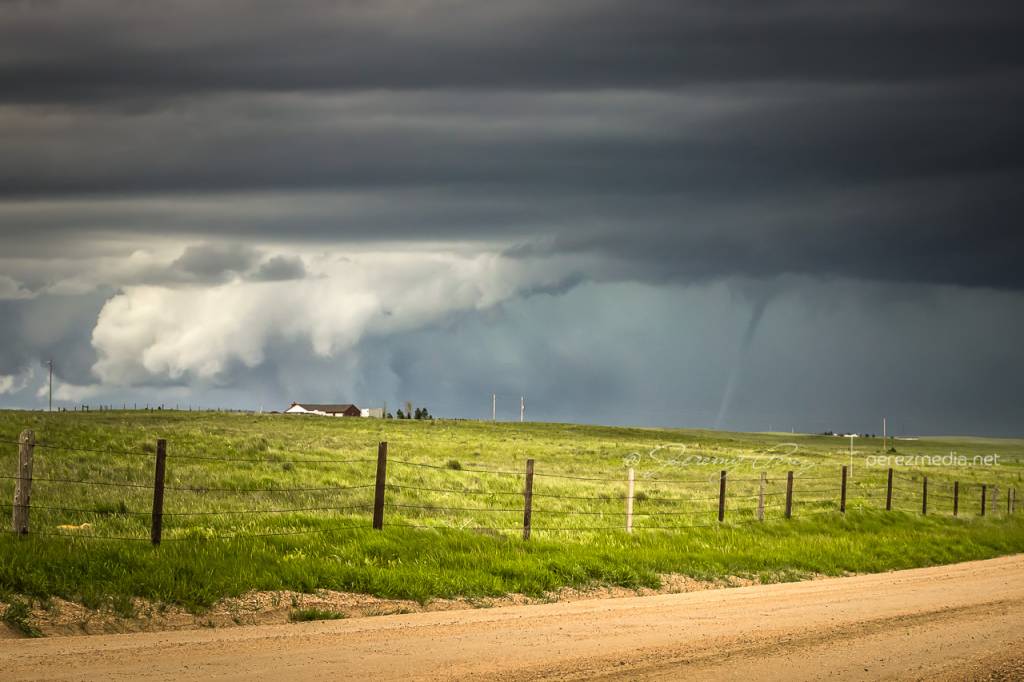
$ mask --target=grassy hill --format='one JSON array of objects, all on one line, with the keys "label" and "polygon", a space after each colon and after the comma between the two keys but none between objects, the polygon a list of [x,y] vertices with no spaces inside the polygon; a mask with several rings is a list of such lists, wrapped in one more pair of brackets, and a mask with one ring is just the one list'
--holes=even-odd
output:
[{"label": "grassy hill", "polygon": [[[766,581],[791,580],[811,574],[879,571],[994,556],[1024,549],[1024,513],[1007,515],[1007,490],[1021,485],[1024,440],[956,438],[896,441],[896,452],[887,452],[880,439],[856,439],[852,458],[848,438],[792,434],[751,434],[530,423],[340,419],[277,415],[118,411],[86,413],[0,412],[0,495],[6,519],[10,519],[19,432],[30,427],[37,435],[30,536],[0,535],[0,595],[59,596],[91,605],[125,603],[134,596],[199,608],[252,589],[309,591],[326,588],[421,600],[442,596],[486,596],[517,592],[535,595],[564,586],[608,585],[657,587],[660,573],[681,573],[697,578],[740,576]],[[168,441],[163,544],[149,544],[156,439]],[[384,531],[370,529],[378,441],[390,443]],[[525,460],[535,459],[532,539],[522,540]],[[625,533],[626,477],[631,466],[636,474],[633,533]],[[846,515],[838,513],[841,466],[852,463]],[[887,466],[895,465],[894,512],[884,512]],[[727,470],[726,522],[717,521],[720,470]],[[783,518],[787,471],[794,471],[793,519]],[[768,474],[764,522],[756,514],[761,472]],[[960,484],[960,517],[952,518],[952,482]],[[929,515],[920,515],[923,477],[928,476]],[[988,487],[988,516],[979,517],[982,483]],[[974,457],[998,455],[998,465],[974,465]]]}]

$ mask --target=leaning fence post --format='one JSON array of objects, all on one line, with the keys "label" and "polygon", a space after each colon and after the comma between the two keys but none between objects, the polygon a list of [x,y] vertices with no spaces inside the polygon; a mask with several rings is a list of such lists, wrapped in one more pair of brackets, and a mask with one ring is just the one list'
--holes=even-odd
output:
[{"label": "leaning fence post", "polygon": [[891,511],[892,507],[893,479],[893,469],[889,467],[887,478],[886,507],[886,511]]},{"label": "leaning fence post", "polygon": [[160,438],[157,443],[153,502],[151,528],[151,541],[153,545],[159,545],[162,538],[162,527],[166,457],[166,440]]},{"label": "leaning fence post", "polygon": [[987,492],[987,485],[982,483],[981,493],[982,491],[981,500],[981,516],[985,516],[986,512]]},{"label": "leaning fence post", "polygon": [[927,476],[923,476],[922,501],[922,515],[927,515],[927,509],[928,487],[928,481]]},{"label": "leaning fence post", "polygon": [[633,519],[633,510],[635,483],[635,475],[634,470],[631,466],[628,470],[628,489],[626,503],[626,529],[627,533],[632,533]]},{"label": "leaning fence post", "polygon": [[718,512],[718,521],[723,523],[725,515],[726,478],[728,473],[723,469],[720,473],[719,507]]},{"label": "leaning fence post", "polygon": [[959,500],[959,481],[954,481],[953,502],[953,515],[954,517],[958,516]]},{"label": "leaning fence post", "polygon": [[792,512],[793,482],[793,472],[789,471],[787,474],[787,484],[785,510],[785,518],[790,520]]},{"label": "leaning fence post", "polygon": [[757,519],[760,521],[764,521],[765,513],[765,504],[767,481],[767,472],[761,472],[760,477],[758,501],[757,514]]},{"label": "leaning fence post", "polygon": [[532,493],[534,473],[534,459],[527,459],[526,464],[526,471],[524,493],[523,539],[528,541],[531,533],[532,515]]},{"label": "leaning fence post", "polygon": [[386,441],[379,442],[375,486],[375,491],[372,527],[377,530],[383,529],[384,506],[386,479],[386,473],[387,453],[388,445]]},{"label": "leaning fence post", "polygon": [[840,512],[845,514],[846,510],[847,491],[848,471],[847,465],[843,465],[841,473],[841,489]]},{"label": "leaning fence post", "polygon": [[29,533],[30,500],[31,496],[33,461],[35,438],[33,430],[23,430],[19,437],[19,460],[17,476],[15,480],[15,487],[12,517],[12,529],[14,533],[23,536]]}]

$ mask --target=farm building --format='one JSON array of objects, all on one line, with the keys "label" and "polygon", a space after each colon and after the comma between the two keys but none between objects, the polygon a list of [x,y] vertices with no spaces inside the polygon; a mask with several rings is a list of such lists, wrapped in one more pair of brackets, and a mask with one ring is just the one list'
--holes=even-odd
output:
[{"label": "farm building", "polygon": [[293,402],[289,408],[284,412],[287,414],[308,414],[337,417],[358,417],[362,416],[362,412],[356,405],[350,404],[324,404],[302,403]]}]

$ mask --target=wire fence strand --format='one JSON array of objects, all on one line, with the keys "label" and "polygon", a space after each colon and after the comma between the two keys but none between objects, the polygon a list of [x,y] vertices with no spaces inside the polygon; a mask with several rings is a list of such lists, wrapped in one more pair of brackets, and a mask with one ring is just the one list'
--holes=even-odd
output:
[{"label": "wire fence strand", "polygon": [[[529,510],[542,525],[529,527],[531,531],[557,533],[625,532],[627,523],[601,526],[582,519],[633,517],[633,531],[679,531],[702,528],[724,528],[780,519],[786,494],[793,519],[840,514],[841,475],[794,476],[792,493],[777,489],[787,479],[777,476],[758,478],[712,474],[702,478],[674,478],[637,477],[634,483],[644,489],[632,495],[632,508],[627,511],[621,503],[631,498],[622,487],[628,482],[626,471],[616,477],[537,471],[533,477],[553,482],[532,493],[531,498],[548,502]],[[484,532],[524,531],[522,526],[473,526],[474,515],[524,513],[526,508],[510,503],[525,492],[520,489],[489,490],[479,480],[474,487],[433,486],[419,482],[410,486],[394,480],[383,485],[392,496],[381,504],[398,515],[398,523],[386,522],[386,527],[443,530],[478,530]],[[316,497],[277,506],[267,499],[268,509],[249,502],[245,508],[174,509],[172,495],[172,510],[160,512],[163,518],[189,518],[331,513],[345,515],[374,510],[376,504],[354,501],[318,505]],[[220,532],[193,526],[169,526],[164,542],[178,542],[200,538],[227,539],[305,535],[371,529],[368,523],[261,531]],[[282,487],[213,485],[207,486],[171,481],[162,490],[192,494],[218,493],[275,495],[356,491],[374,488],[376,483]],[[166,462],[193,461],[203,464],[354,465],[377,463],[372,457],[283,459],[170,453]],[[31,509],[58,514],[89,514],[105,519],[151,516],[153,512],[127,508],[125,501],[115,501],[89,505],[32,504]],[[923,473],[893,472],[893,511],[922,515]],[[850,478],[847,489],[847,511],[885,513],[881,502],[889,482]],[[461,475],[488,475],[514,478],[517,486],[525,480],[525,472],[406,460],[391,458],[387,464],[440,471],[454,479]],[[156,484],[77,477],[34,477],[32,482],[153,491]],[[52,441],[38,441],[34,447],[50,450],[119,456],[155,457],[155,451],[79,447]],[[510,498],[499,506],[421,503],[418,493]],[[115,533],[57,532],[45,529],[31,535],[96,540],[152,541],[149,537]],[[932,478],[928,495],[939,501],[954,500],[952,482]],[[719,522],[714,503],[722,501],[717,486],[726,483],[725,522]],[[572,486],[576,482],[607,484],[610,490],[596,494],[576,494],[599,486]],[[983,483],[960,483],[960,498],[982,489]],[[799,484],[827,481],[837,486],[802,489]],[[446,518],[440,526],[438,515],[466,514],[465,523]],[[998,486],[988,485],[993,505],[989,515],[1000,515],[994,500]],[[89,529],[91,524],[57,526],[57,530]],[[563,525],[543,525],[547,516],[563,520]],[[0,444],[22,445],[19,440],[0,437]],[[188,479],[195,475],[196,467],[181,467]],[[949,509],[933,509],[931,514],[948,515]],[[0,480],[21,480],[18,476],[0,475]],[[582,525],[571,525],[574,518],[580,518]],[[754,498],[763,503],[753,507]],[[1,509],[14,509],[5,503]],[[612,504],[617,508],[600,508]]]}]

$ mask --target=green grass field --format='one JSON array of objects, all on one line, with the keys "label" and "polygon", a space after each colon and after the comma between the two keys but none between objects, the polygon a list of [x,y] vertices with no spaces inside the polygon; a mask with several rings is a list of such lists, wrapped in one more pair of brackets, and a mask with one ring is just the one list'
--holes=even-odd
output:
[{"label": "green grass field", "polygon": [[[55,595],[91,606],[110,605],[128,610],[132,596],[199,609],[251,590],[344,590],[397,598],[480,597],[518,592],[536,596],[564,586],[608,585],[658,587],[660,573],[679,573],[702,579],[737,576],[772,582],[819,574],[878,571],[989,557],[1024,550],[1024,513],[1007,514],[1007,490],[1021,486],[1024,441],[959,438],[896,441],[896,453],[885,452],[880,438],[856,440],[846,515],[839,514],[840,467],[851,462],[848,439],[787,434],[747,434],[546,424],[496,424],[468,421],[404,421],[210,413],[152,412],[0,413],[0,491],[5,517],[10,518],[19,431],[30,427],[37,435],[30,537],[0,534],[0,602],[15,594],[42,599]],[[921,466],[921,461],[897,464],[893,512],[884,512],[886,465],[868,466],[866,459],[880,457],[950,457],[952,453],[969,458],[998,455],[997,465]],[[156,439],[168,440],[164,541],[158,548],[148,543]],[[389,441],[387,505],[383,532],[370,529],[377,442]],[[536,460],[532,539],[521,540],[523,472],[527,458]],[[626,472],[631,465],[636,474],[634,533],[625,533]],[[761,471],[768,474],[766,521],[758,522],[755,513]],[[719,472],[728,470],[726,521],[717,523]],[[782,518],[787,471],[795,471],[793,519]],[[960,481],[960,517],[952,518],[952,482]],[[921,516],[922,476],[928,476],[929,515]],[[989,485],[988,516],[979,517],[982,483]]]}]

